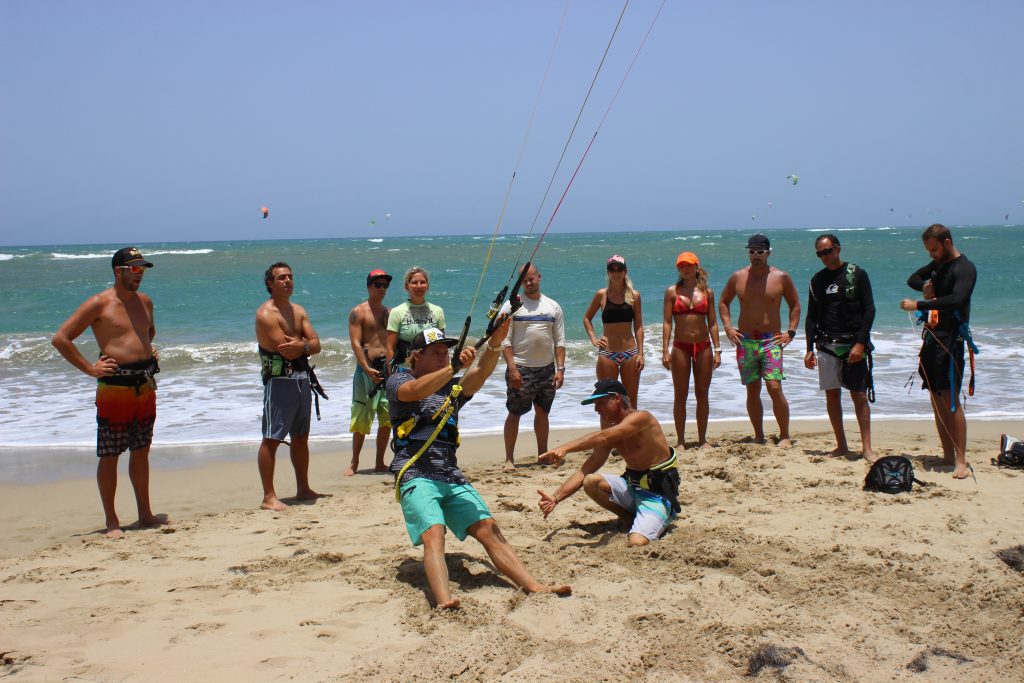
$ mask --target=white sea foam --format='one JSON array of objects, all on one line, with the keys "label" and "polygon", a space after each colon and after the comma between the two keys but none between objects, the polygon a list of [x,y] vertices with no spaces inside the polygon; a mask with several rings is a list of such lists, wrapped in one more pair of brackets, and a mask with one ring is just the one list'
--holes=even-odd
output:
[{"label": "white sea foam", "polygon": [[367,242],[368,241],[372,243],[379,243],[383,242],[383,238],[368,238]]},{"label": "white sea foam", "polygon": [[[144,255],[147,257],[165,255],[200,255],[212,253],[215,250],[208,248],[201,249],[169,250],[146,251]],[[58,260],[63,259],[88,259],[111,258],[112,253],[92,253],[76,254],[57,252],[52,252],[51,257]]]}]

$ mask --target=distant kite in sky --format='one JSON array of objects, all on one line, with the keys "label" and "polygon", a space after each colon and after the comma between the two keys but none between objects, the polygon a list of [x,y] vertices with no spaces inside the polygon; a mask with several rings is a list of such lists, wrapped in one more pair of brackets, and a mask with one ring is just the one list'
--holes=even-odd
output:
[{"label": "distant kite in sky", "polygon": [[773,208],[774,204],[774,202],[773,200],[769,200],[768,203],[768,207],[769,209]]},{"label": "distant kite in sky", "polygon": [[384,216],[385,220],[389,220],[391,216],[391,214],[390,212],[386,212]]},{"label": "distant kite in sky", "polygon": [[796,186],[798,183],[798,177],[796,174],[792,174],[788,176],[787,175],[787,180],[791,180],[793,186]]},{"label": "distant kite in sky", "polygon": [[1008,220],[1009,215],[1007,214],[1004,215],[1004,220]]},{"label": "distant kite in sky", "polygon": [[268,207],[263,206],[265,207],[261,207],[262,218],[265,219],[269,216],[269,211]]},{"label": "distant kite in sky", "polygon": [[370,221],[370,225],[376,225],[376,221],[375,218],[371,218]]},{"label": "distant kite in sky", "polygon": [[894,212],[894,208],[890,208],[889,210],[890,212]]},{"label": "distant kite in sky", "polygon": [[756,213],[755,215],[751,215],[751,220],[756,220]]}]

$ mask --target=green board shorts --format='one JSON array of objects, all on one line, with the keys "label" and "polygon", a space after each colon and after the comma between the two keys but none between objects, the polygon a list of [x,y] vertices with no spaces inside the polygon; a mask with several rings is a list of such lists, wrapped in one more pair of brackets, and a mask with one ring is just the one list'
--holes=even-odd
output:
[{"label": "green board shorts", "polygon": [[469,484],[454,484],[418,477],[405,483],[401,488],[401,505],[408,533],[414,546],[422,545],[422,534],[431,527],[439,524],[447,527],[461,541],[467,537],[469,528],[475,523],[492,517],[488,507],[474,488]]},{"label": "green board shorts", "polygon": [[387,428],[391,426],[385,389],[382,385],[370,397],[370,393],[375,384],[360,366],[357,366],[353,378],[353,384],[350,429],[351,433],[370,435],[373,420],[376,415],[380,427]]},{"label": "green board shorts", "polygon": [[744,336],[740,345],[736,347],[736,357],[741,381],[745,385],[761,380],[785,380],[783,369],[783,346],[770,344],[774,333],[765,333],[749,337]]}]

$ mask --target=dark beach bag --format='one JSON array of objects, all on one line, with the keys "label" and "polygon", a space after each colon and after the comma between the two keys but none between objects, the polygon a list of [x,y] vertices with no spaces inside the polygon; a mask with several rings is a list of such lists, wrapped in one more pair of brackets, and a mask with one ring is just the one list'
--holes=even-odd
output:
[{"label": "dark beach bag", "polygon": [[1002,467],[1020,469],[1024,469],[1024,442],[1004,434],[1001,436],[1001,445],[1000,452],[997,459],[992,459],[992,464]]},{"label": "dark beach bag", "polygon": [[911,492],[915,482],[922,487],[929,485],[915,478],[912,464],[910,460],[903,456],[887,456],[879,459],[873,463],[865,479],[863,490],[887,493]]}]

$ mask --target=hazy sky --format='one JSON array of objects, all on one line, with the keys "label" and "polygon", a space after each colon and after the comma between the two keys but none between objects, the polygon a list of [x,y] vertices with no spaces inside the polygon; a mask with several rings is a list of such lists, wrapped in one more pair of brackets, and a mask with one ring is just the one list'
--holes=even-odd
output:
[{"label": "hazy sky", "polygon": [[[492,233],[512,170],[519,170],[502,232],[526,233],[623,5],[605,0],[571,2],[521,165],[515,163],[565,6],[560,1],[472,2],[93,1],[3,0],[0,14],[0,245],[359,236],[370,234]],[[1024,223],[1024,1],[878,1],[828,2],[669,0],[551,229],[555,231],[888,225],[977,224]],[[632,1],[536,230],[542,229],[659,6],[660,0]]]}]

